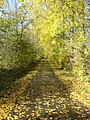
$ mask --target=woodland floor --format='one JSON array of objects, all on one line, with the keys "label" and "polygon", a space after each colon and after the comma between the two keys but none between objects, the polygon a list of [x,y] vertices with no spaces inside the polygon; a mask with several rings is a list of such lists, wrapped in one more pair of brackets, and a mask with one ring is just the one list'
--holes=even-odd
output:
[{"label": "woodland floor", "polygon": [[39,66],[37,71],[33,71],[33,75],[31,75],[31,72],[28,72],[28,74],[15,82],[10,91],[8,91],[9,97],[4,97],[0,102],[0,120],[42,120],[90,120],[90,109],[87,107],[86,107],[78,101],[70,97],[70,92],[66,87],[64,83],[58,79],[57,74],[56,76],[53,70],[53,69],[48,62],[42,62]]}]

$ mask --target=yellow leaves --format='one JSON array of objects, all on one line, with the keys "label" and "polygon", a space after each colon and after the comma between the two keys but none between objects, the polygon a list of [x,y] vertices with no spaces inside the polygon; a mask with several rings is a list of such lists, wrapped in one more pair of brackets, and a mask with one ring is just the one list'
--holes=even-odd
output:
[{"label": "yellow leaves", "polygon": [[4,4],[4,0],[0,0],[0,7]]},{"label": "yellow leaves", "polygon": [[29,117],[29,115],[25,115],[28,117]]},{"label": "yellow leaves", "polygon": [[88,49],[85,49],[84,52],[85,55],[88,55],[89,52]]},{"label": "yellow leaves", "polygon": [[[58,76],[58,80],[59,78],[61,82],[62,81],[70,91],[70,97],[74,99],[76,98],[77,99],[82,103],[87,106],[89,107],[90,103],[90,87],[89,83],[84,82],[86,81],[81,81],[84,80],[79,78],[81,77],[78,77],[78,78],[73,75],[72,77],[72,75],[68,76],[67,77],[67,73],[64,71],[60,71],[56,69],[54,69],[54,73]],[[53,65],[52,67],[54,67]]]},{"label": "yellow leaves", "polygon": [[0,114],[3,114],[4,113],[4,109],[0,108]]},{"label": "yellow leaves", "polygon": [[[25,115],[25,111],[28,111],[29,107],[27,109],[26,106],[27,104],[31,104],[31,101],[30,100],[26,101],[23,101],[27,98],[26,97],[25,95],[24,97],[22,93],[26,90],[27,86],[31,83],[31,80],[32,76],[36,75],[37,71],[38,73],[39,66],[37,66],[37,70],[33,71],[28,73],[28,75],[20,79],[17,79],[14,84],[13,83],[12,90],[15,92],[11,92],[10,96],[8,97],[10,98],[2,98],[2,101],[1,102],[3,103],[0,107],[0,120],[5,119],[10,120],[14,120],[12,119],[18,120],[20,115],[21,118],[23,114],[24,115]],[[10,113],[10,111],[11,113],[13,109],[15,111],[13,112],[20,114],[18,115],[14,115],[14,117],[13,119]],[[17,106],[19,105],[15,105],[16,99],[18,99],[18,103],[19,101],[21,105]],[[5,105],[4,103],[2,102],[5,102]],[[24,110],[24,112],[21,111]]]},{"label": "yellow leaves", "polygon": [[17,109],[15,109],[14,112],[19,112],[19,110]]},{"label": "yellow leaves", "polygon": [[16,115],[14,115],[14,119],[17,120],[20,118]]},{"label": "yellow leaves", "polygon": [[45,1],[43,0],[35,0],[36,5],[37,4],[40,4]]},{"label": "yellow leaves", "polygon": [[[81,114],[83,111],[81,111],[82,105],[80,107],[78,103],[80,103],[71,99],[71,98],[75,99],[75,96],[78,100],[80,96],[79,95],[81,95],[81,97],[85,95],[85,99],[89,100],[89,98],[83,91],[82,96],[78,91],[80,87],[81,89],[82,85],[82,82],[77,82],[80,80],[77,80],[68,74],[64,71],[63,72],[59,70],[54,68],[52,63],[52,67],[51,64],[49,69],[49,66],[47,66],[51,63],[47,64],[45,64],[46,67],[42,69],[40,69],[44,66],[40,66],[41,68],[38,68],[43,72],[39,71],[40,73],[34,77],[34,82],[30,83],[28,80],[28,79],[21,78],[20,81],[19,80],[16,82],[17,84],[18,82],[22,85],[19,85],[25,88],[21,89],[18,89],[18,93],[20,90],[24,93],[23,95],[21,91],[19,95],[21,96],[13,96],[17,98],[17,100],[18,104],[15,103],[17,101],[14,101],[14,106],[13,105],[9,100],[9,105],[3,104],[3,108],[7,106],[8,106],[9,110],[8,113],[4,112],[0,107],[0,112],[5,113],[3,114],[2,114],[1,118],[4,119],[4,116],[2,115],[6,114],[5,118],[8,120],[11,119],[11,120],[16,119],[14,120],[23,119],[35,119],[40,117],[40,119],[44,119],[43,116],[43,115],[47,115],[45,116],[46,118],[55,119],[53,118],[56,114],[56,120],[59,115],[63,118],[63,115],[68,117],[68,115],[72,110],[76,112],[75,113]],[[65,91],[64,87],[67,89],[67,86],[71,85],[71,91],[71,92],[69,93],[68,94],[66,89]],[[55,77],[56,75],[55,79],[54,76],[50,76],[54,73],[55,70]],[[50,68],[53,68],[53,69],[53,71],[54,72],[50,71]],[[26,99],[20,99],[22,96]],[[70,94],[71,93],[74,95],[72,96],[70,96]],[[56,80],[56,76],[58,81],[54,81]],[[9,106],[13,106],[13,107],[10,108]],[[73,88],[72,90],[72,85],[73,83]],[[72,84],[71,83],[71,81],[73,81]],[[69,83],[69,85],[67,84],[65,83]],[[43,63],[41,64],[45,65]],[[69,77],[67,76],[69,75]],[[59,80],[60,78],[60,82]],[[78,92],[78,94],[76,93]],[[19,98],[20,100],[19,102]],[[68,108],[69,106],[69,110]],[[89,102],[88,103],[89,105]],[[76,107],[75,105],[76,104]],[[12,108],[14,109],[11,109]]]},{"label": "yellow leaves", "polygon": [[9,120],[13,120],[13,117],[8,116],[8,115],[7,113],[6,119]]},{"label": "yellow leaves", "polygon": [[2,118],[4,117],[0,117],[0,120],[4,119]]},{"label": "yellow leaves", "polygon": [[38,110],[35,112],[37,117],[41,116],[40,115],[40,110]]},{"label": "yellow leaves", "polygon": [[26,0],[19,0],[19,2],[24,2]]}]

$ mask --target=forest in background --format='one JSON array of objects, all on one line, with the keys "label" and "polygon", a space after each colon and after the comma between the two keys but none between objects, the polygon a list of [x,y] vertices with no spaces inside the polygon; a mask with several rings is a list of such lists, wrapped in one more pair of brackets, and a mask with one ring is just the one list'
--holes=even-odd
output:
[{"label": "forest in background", "polygon": [[89,5],[90,5],[89,1],[85,1],[79,0],[80,1],[72,0],[73,1],[69,0],[68,1],[64,0],[59,1],[59,0],[48,1],[44,0],[35,0],[37,1],[29,0],[26,1],[22,0],[7,0],[5,1],[1,0],[0,5],[0,31],[1,35],[0,36],[0,55],[1,53],[0,60],[0,68],[3,69],[10,69],[17,68],[28,65],[28,64],[32,62],[36,62],[38,60],[43,57],[46,57],[52,61],[56,62],[55,63],[59,68],[67,70],[72,72],[78,76],[82,77],[88,75],[89,75],[90,71],[90,40],[90,18],[89,14],[90,10]]},{"label": "forest in background", "polygon": [[0,72],[1,76],[0,85],[0,89],[7,88],[9,87],[7,83],[13,82],[16,78],[14,77],[19,77],[23,74],[22,73],[26,72],[31,69],[33,65],[37,64],[42,59],[47,59],[56,65],[54,66],[63,72],[67,72],[73,76],[76,76],[77,80],[80,81],[88,82],[89,85],[90,79],[90,18],[89,14],[90,10],[90,4],[89,0],[81,1],[83,0],[47,0],[5,0],[1,0],[0,3],[0,58]]}]

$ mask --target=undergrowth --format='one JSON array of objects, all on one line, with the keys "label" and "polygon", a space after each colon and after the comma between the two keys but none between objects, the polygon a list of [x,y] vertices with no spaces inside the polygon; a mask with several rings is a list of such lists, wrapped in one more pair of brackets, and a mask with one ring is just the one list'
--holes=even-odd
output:
[{"label": "undergrowth", "polygon": [[[63,70],[56,69],[54,68],[54,71],[57,76],[58,76],[59,80],[63,82],[66,86],[69,92],[70,92],[70,96],[74,99],[76,99],[88,107],[90,107],[90,75],[84,76],[86,77],[81,77],[81,78],[75,75],[70,72]],[[55,66],[51,66],[53,67]]]}]

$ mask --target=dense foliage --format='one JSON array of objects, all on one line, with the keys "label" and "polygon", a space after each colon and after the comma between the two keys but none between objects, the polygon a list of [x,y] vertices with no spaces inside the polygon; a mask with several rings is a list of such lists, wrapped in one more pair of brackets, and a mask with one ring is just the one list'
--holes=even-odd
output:
[{"label": "dense foliage", "polygon": [[12,69],[14,67],[20,67],[29,63],[32,62],[36,61],[37,57],[39,58],[40,51],[38,47],[37,48],[38,43],[37,39],[34,36],[31,29],[30,28],[31,19],[29,17],[29,13],[24,7],[24,6],[19,7],[19,2],[18,4],[16,0],[12,9],[10,6],[12,3],[10,4],[8,0],[7,3],[5,3],[1,9],[0,26],[1,26],[0,29],[1,34],[0,38],[1,48],[1,60],[0,67],[3,68],[3,67],[8,69]]},{"label": "dense foliage", "polygon": [[2,0],[1,0],[0,5],[1,12],[0,13],[0,30],[1,34],[0,38],[1,50],[1,60],[0,67],[10,69],[14,67],[19,67],[24,66],[32,61],[35,62],[42,56],[46,57],[52,61],[54,61],[59,68],[62,69],[70,71],[77,75],[81,77],[89,74],[90,54],[89,56],[90,51],[89,44],[90,44],[89,37],[90,39],[89,32],[90,34],[89,27],[90,24],[89,19],[89,15],[88,15],[90,10],[88,6],[88,1],[77,0],[51,0],[53,1],[49,0],[48,1],[44,0],[34,0],[36,1],[30,0],[26,1],[22,0],[16,0],[12,1],[6,0],[6,3]]},{"label": "dense foliage", "polygon": [[39,17],[37,19],[33,24],[35,28],[34,32],[38,33],[39,43],[40,46],[43,46],[44,51],[44,55],[46,56],[57,64],[59,68],[69,70],[73,72],[75,74],[81,77],[87,74],[89,74],[90,71],[88,71],[89,67],[88,64],[90,64],[90,60],[89,62],[90,57],[90,53],[89,40],[90,36],[89,35],[90,31],[88,29],[89,23],[88,12],[89,14],[89,9],[86,9],[87,7],[87,3],[89,2],[85,2],[81,0],[77,1],[73,0],[74,1],[68,0],[69,1],[64,0],[62,1],[56,0],[58,1],[35,1],[33,2],[34,6],[34,10]]}]

